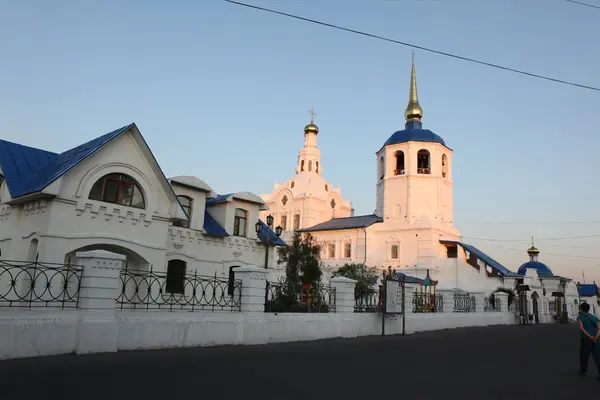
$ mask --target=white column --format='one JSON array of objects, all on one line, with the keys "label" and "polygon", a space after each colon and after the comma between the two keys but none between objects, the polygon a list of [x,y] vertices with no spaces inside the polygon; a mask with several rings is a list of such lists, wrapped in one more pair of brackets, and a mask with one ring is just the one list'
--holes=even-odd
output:
[{"label": "white column", "polygon": [[496,306],[497,308],[499,303],[501,312],[508,312],[508,294],[503,292],[497,292],[494,294],[495,298]]},{"label": "white column", "polygon": [[116,352],[118,345],[118,324],[115,318],[115,302],[120,290],[120,281],[119,276],[125,256],[101,250],[96,250],[87,252],[79,252],[75,254],[83,266],[83,270],[79,296],[79,308],[83,311],[79,319],[76,348],[78,354],[102,352]]},{"label": "white column", "polygon": [[484,312],[485,293],[481,292],[471,292],[470,295],[475,297],[476,305],[475,312],[480,313],[480,312]]},{"label": "white column", "polygon": [[331,286],[335,289],[336,313],[353,313],[355,304],[355,288],[357,281],[349,278],[343,277],[335,277],[330,280]]},{"label": "white column", "polygon": [[241,312],[264,312],[265,297],[267,277],[268,271],[263,268],[255,266],[244,266],[240,267],[234,268],[235,278],[240,279],[242,283],[241,298]]},{"label": "white column", "polygon": [[440,289],[442,290],[437,290],[437,294],[442,296],[443,298],[443,312],[454,312],[454,296],[455,290],[451,289]]}]

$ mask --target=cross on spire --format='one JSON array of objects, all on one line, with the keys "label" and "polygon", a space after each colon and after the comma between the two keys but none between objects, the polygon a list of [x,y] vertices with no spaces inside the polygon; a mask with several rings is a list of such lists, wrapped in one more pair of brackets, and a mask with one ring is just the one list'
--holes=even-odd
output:
[{"label": "cross on spire", "polygon": [[316,115],[316,113],[314,109],[315,108],[311,108],[309,111],[309,112],[311,115],[311,123],[314,123],[314,119]]}]

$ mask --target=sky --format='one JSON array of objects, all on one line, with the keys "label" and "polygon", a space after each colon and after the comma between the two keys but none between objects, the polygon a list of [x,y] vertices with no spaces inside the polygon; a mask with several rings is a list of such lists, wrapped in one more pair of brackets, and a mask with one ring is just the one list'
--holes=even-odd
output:
[{"label": "sky", "polygon": [[[294,176],[298,151],[303,144],[303,128],[310,120],[309,108],[316,108],[323,176],[355,205],[356,215],[372,213],[375,208],[376,152],[392,133],[403,128],[409,87],[411,48],[225,3],[221,0],[185,1],[134,0],[97,2],[74,0],[4,0],[0,9],[0,138],[59,152],[135,121],[167,176],[196,175],[220,193],[248,191],[269,194],[275,184]],[[600,279],[600,242],[599,127],[600,93],[532,78],[418,50],[414,53],[424,128],[434,130],[453,150],[454,220],[466,243],[475,245],[514,271],[524,260],[533,235],[542,260],[556,273],[589,282]],[[600,88],[600,11],[561,0],[438,0],[271,0],[243,0],[249,3],[476,59]]]}]

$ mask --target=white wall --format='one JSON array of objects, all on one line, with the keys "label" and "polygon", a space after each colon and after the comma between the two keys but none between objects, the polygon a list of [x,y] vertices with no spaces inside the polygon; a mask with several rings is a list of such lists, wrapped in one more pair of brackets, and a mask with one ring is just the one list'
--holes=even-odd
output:
[{"label": "white wall", "polygon": [[[368,313],[289,314],[194,312],[171,312],[117,311],[113,322],[118,332],[114,339],[117,350],[130,350],[225,345],[260,344],[342,337],[354,337],[381,334],[381,315]],[[82,321],[96,318],[94,312],[61,310],[54,311],[44,310],[21,313],[5,312],[0,313],[0,359],[41,356],[76,352],[78,338],[84,326]],[[505,312],[478,313],[408,314],[406,324],[407,333],[462,327],[512,324],[516,321],[513,314]],[[401,334],[401,320],[386,320],[386,334]],[[90,335],[89,326],[85,333]]]}]

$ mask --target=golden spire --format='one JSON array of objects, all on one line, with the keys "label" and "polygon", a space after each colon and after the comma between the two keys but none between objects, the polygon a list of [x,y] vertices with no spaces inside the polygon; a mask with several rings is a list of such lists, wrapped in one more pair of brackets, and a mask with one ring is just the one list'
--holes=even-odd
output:
[{"label": "golden spire", "polygon": [[534,246],[534,239],[532,236],[532,245],[528,250],[527,252],[531,258],[532,257],[539,255],[540,251]]},{"label": "golden spire", "polygon": [[411,78],[409,96],[409,101],[407,107],[405,111],[405,118],[407,122],[421,121],[423,115],[423,111],[419,103],[418,98],[417,88],[415,67],[414,60],[414,50],[412,56],[412,63]]}]

